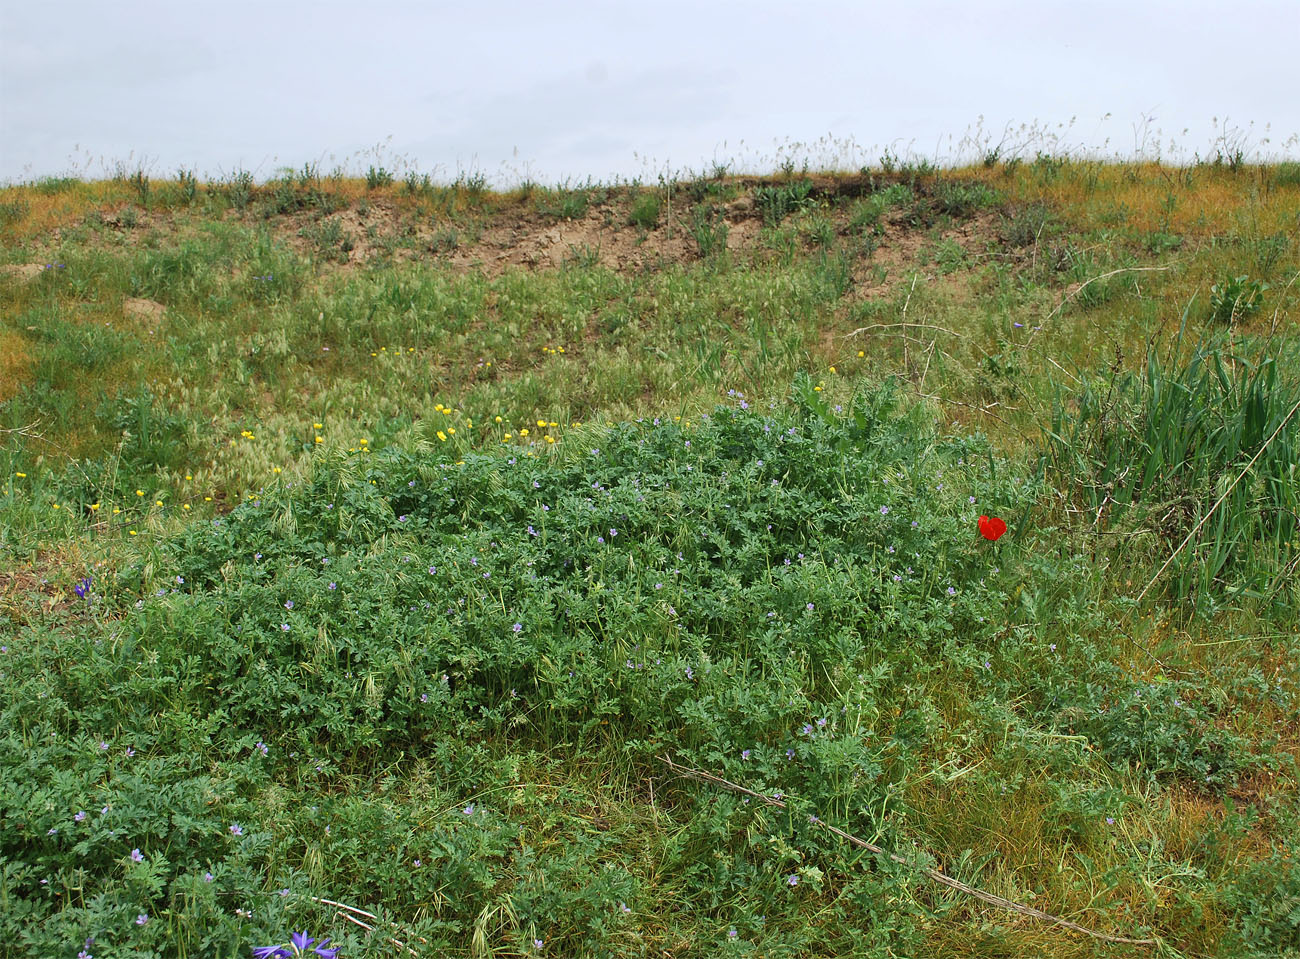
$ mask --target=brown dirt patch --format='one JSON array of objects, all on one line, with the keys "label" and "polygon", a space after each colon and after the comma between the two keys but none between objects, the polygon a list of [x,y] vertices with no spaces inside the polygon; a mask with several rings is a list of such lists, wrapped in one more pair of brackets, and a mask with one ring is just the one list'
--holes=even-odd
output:
[{"label": "brown dirt patch", "polygon": [[[455,214],[433,212],[425,199],[376,191],[363,197],[340,196],[350,206],[327,215],[312,209],[267,218],[254,204],[244,213],[228,210],[225,218],[264,223],[277,238],[301,255],[315,257],[323,273],[337,273],[379,261],[443,263],[458,271],[478,272],[492,279],[510,269],[555,270],[570,262],[597,262],[614,271],[645,272],[699,261],[700,254],[690,228],[692,205],[684,193],[673,192],[671,208],[665,203],[657,226],[649,231],[628,223],[635,192],[626,188],[610,188],[595,196],[583,217],[564,220],[538,210],[533,197],[504,195],[478,206],[461,207]],[[855,256],[849,300],[887,296],[915,265],[922,249],[936,240],[935,232],[912,221],[907,211],[886,213],[884,231],[872,256]],[[752,193],[778,180],[746,177],[725,184],[736,196],[728,202],[709,200],[720,208],[728,229],[727,248],[733,257],[762,259],[775,253],[762,248],[763,221]],[[191,230],[189,211],[134,211],[134,222],[112,208],[95,211],[97,222],[107,229],[89,243],[136,245],[147,236],[168,243]],[[887,185],[876,177],[812,176],[809,199],[843,238],[851,232],[852,201]],[[998,213],[985,210],[971,220],[953,222],[937,238],[958,242],[974,257],[996,236]],[[920,183],[914,187],[920,197],[929,189]],[[46,242],[58,243],[57,230]]]},{"label": "brown dirt patch", "polygon": [[123,307],[124,313],[130,317],[135,317],[149,321],[155,321],[161,319],[167,310],[163,304],[148,299],[129,297],[124,300]]},{"label": "brown dirt patch", "polygon": [[30,263],[26,264],[20,264],[0,265],[0,276],[11,277],[21,282],[30,282],[40,275],[45,269],[45,264]]}]

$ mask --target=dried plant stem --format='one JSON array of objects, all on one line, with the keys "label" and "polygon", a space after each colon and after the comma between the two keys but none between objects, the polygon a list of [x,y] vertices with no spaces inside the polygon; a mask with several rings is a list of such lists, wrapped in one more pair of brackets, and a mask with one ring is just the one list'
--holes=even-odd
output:
[{"label": "dried plant stem", "polygon": [[[365,929],[372,932],[376,930],[374,926],[357,918],[353,913],[378,921],[378,917],[373,913],[336,901],[312,896],[312,901],[322,904],[333,906],[338,909],[336,915]],[[402,941],[390,936],[386,941],[405,949],[411,956],[419,956],[415,950]],[[421,939],[422,943],[428,941]]]},{"label": "dried plant stem", "polygon": [[1193,528],[1147,584],[1138,596],[1136,602],[1140,603],[1147,593],[1174,560],[1190,542],[1249,471],[1254,464],[1270,445],[1300,408],[1300,401],[1297,401],[1270,436],[1232,482],[1227,487],[1204,517]]},{"label": "dried plant stem", "polygon": [[[922,869],[923,874],[932,881],[995,906],[1024,915],[1048,921],[1106,942],[1139,945],[1155,945],[1157,940],[1115,936],[1093,930],[1059,916],[990,893],[952,878],[935,869]],[[761,794],[705,771],[683,766],[662,755],[659,759],[677,774],[751,797],[767,805],[783,809],[787,806],[783,801]],[[853,845],[903,865],[913,865],[910,861],[814,817],[812,821]]]},{"label": "dried plant stem", "polygon": [[901,327],[933,330],[937,330],[959,338],[965,338],[963,334],[937,325],[922,323],[915,323],[899,322],[897,323],[881,323],[864,326],[842,335],[841,338],[847,338],[880,329],[892,329]]},{"label": "dried plant stem", "polygon": [[1120,274],[1140,272],[1157,272],[1168,271],[1171,267],[1164,266],[1160,267],[1134,267],[1117,269],[1091,278],[1085,281],[1078,287],[1066,295],[1061,301],[1043,321],[1041,325],[1032,331],[1026,342],[1027,345],[1046,324],[1062,310],[1064,306],[1091,284]]}]

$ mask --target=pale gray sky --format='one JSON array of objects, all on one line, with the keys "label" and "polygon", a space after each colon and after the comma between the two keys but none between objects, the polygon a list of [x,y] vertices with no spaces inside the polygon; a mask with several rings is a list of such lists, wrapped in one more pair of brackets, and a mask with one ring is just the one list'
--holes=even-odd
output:
[{"label": "pale gray sky", "polygon": [[172,2],[64,0],[56,5],[0,0],[0,182],[70,172],[101,177],[119,161],[170,176],[181,165],[212,175],[244,168],[265,179],[281,168],[318,160],[323,170],[407,163],[444,180],[474,169],[507,186],[526,175],[542,183],[655,175],[724,162],[771,171],[785,154],[847,169],[876,161],[884,148],[943,161],[971,155],[960,142],[981,116],[996,143],[1005,127],[1032,124],[1062,138],[1069,148],[1132,155],[1138,147],[1176,161],[1211,153],[1226,119],[1249,152],[1271,157],[1300,155],[1300,4],[1296,0],[1068,2],[902,0],[890,3],[699,0],[649,3],[441,2]]}]

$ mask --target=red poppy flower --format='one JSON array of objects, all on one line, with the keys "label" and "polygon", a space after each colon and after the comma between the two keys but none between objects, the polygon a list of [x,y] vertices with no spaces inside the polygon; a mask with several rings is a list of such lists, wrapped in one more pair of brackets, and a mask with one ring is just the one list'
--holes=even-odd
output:
[{"label": "red poppy flower", "polygon": [[1006,533],[1008,527],[1005,521],[1000,518],[996,517],[991,518],[985,515],[980,515],[978,522],[979,532],[986,540],[995,541]]}]

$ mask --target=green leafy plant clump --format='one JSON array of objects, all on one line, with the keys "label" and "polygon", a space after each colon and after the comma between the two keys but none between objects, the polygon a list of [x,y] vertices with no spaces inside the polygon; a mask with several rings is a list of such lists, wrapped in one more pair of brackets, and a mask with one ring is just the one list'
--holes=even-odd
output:
[{"label": "green leafy plant clump", "polygon": [[[284,901],[264,895],[265,883],[322,894],[305,876],[302,810],[285,827],[252,824],[257,806],[276,794],[327,804],[331,780],[412,754],[445,755],[505,736],[546,754],[609,755],[642,767],[663,750],[799,796],[821,809],[845,814],[904,779],[917,761],[915,747],[893,748],[924,730],[887,732],[900,686],[939,672],[980,673],[1002,623],[984,613],[1002,606],[1014,576],[974,530],[979,503],[1015,512],[1031,489],[999,471],[982,441],[938,438],[915,419],[894,415],[886,393],[831,409],[809,385],[795,409],[751,411],[743,397],[694,424],[648,420],[588,432],[582,447],[538,458],[517,450],[448,455],[394,448],[370,456],[324,457],[307,485],[270,493],[165,544],[155,569],[131,568],[92,589],[96,618],[50,643],[29,632],[7,650],[3,759],[7,780],[28,785],[0,794],[6,830],[7,935],[19,921],[37,950],[148,914],[139,944],[156,943],[162,922],[176,941],[266,939],[287,921]],[[471,869],[481,855],[503,857],[511,830],[485,802],[470,846],[457,839],[441,855],[448,870]],[[479,907],[468,893],[445,898],[433,914],[448,929],[468,929]],[[688,897],[705,897],[716,876],[692,870],[681,878]],[[382,896],[386,875],[355,875],[349,893]],[[771,891],[785,881],[772,860],[754,876]],[[561,923],[546,936],[595,936]],[[520,915],[521,928],[561,919]]]}]

